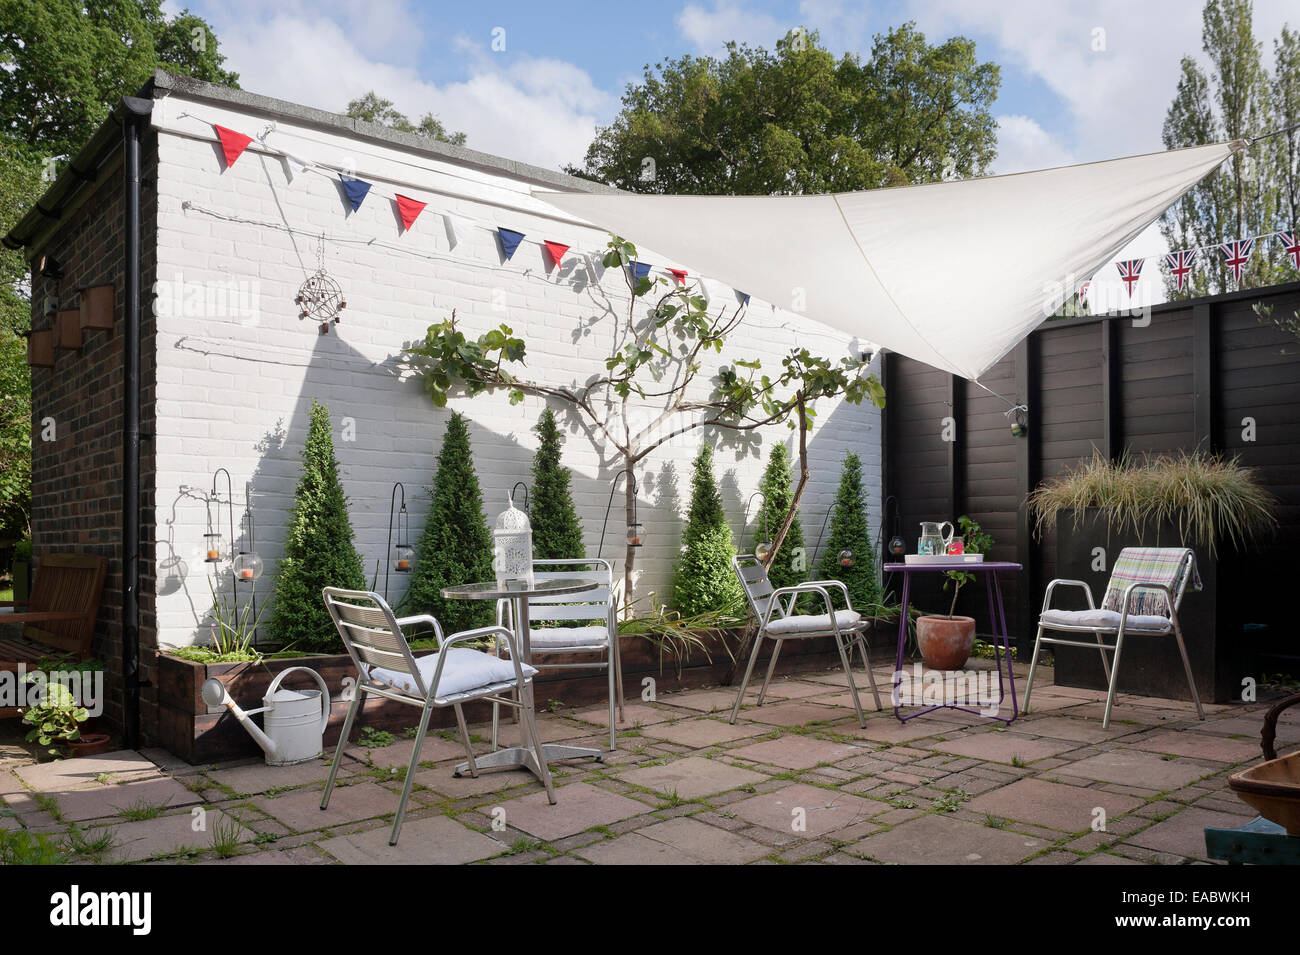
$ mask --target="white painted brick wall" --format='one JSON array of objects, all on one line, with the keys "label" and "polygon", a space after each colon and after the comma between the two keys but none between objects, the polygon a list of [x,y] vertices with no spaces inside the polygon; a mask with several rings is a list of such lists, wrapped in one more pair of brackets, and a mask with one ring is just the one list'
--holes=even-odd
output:
[{"label": "white painted brick wall", "polygon": [[[525,182],[280,121],[268,143],[331,165],[351,159],[359,176],[383,190],[430,200],[411,232],[401,235],[391,201],[373,191],[357,213],[349,213],[336,183],[312,172],[289,179],[281,161],[252,146],[231,169],[223,169],[210,126],[183,111],[254,135],[267,120],[169,97],[154,114],[159,131],[158,274],[160,283],[255,283],[257,315],[158,314],[157,407],[158,622],[160,643],[181,646],[206,636],[210,598],[202,554],[213,471],[226,466],[234,477],[237,529],[245,512],[245,482],[250,482],[259,551],[267,568],[258,593],[269,598],[300,468],[300,455],[313,397],[331,406],[336,452],[368,581],[385,552],[392,482],[405,482],[414,540],[424,524],[435,458],[448,412],[436,410],[399,363],[403,348],[453,309],[470,335],[506,322],[529,343],[528,368],[538,378],[574,384],[602,371],[612,324],[610,305],[624,315],[629,294],[618,272],[605,272],[597,287],[586,287],[582,264],[558,275],[545,267],[542,248],[525,241],[511,262],[501,263],[493,235],[476,227],[451,250],[439,212],[449,211],[583,249],[603,248],[607,235],[566,221],[530,195]],[[638,554],[636,594],[667,593],[690,488],[690,464],[701,439],[716,441],[718,478],[739,544],[752,545],[753,527],[742,528],[745,504],[757,485],[772,441],[791,441],[792,432],[778,426],[738,445],[725,434],[696,430],[655,451],[638,472],[647,544]],[[801,511],[809,547],[814,545],[837,486],[841,456],[850,449],[862,456],[874,524],[879,500],[879,415],[873,407],[822,402],[809,449],[813,474]],[[512,484],[529,476],[540,402],[532,398],[513,408],[503,394],[452,401],[472,419],[475,461],[490,522],[503,507]],[[772,370],[795,341],[836,359],[848,353],[850,338],[755,300],[732,346],[700,376],[703,395],[711,369],[736,357],[758,357]],[[568,434],[565,452],[589,553],[595,552],[617,459],[607,459],[557,404]],[[314,321],[299,319],[293,299],[301,282],[315,270],[318,235],[326,234],[326,266],[349,302],[341,324],[322,337]],[[621,490],[611,514],[602,556],[622,561]],[[355,419],[355,442],[340,439],[344,418]],[[393,574],[390,596],[399,599],[406,578]],[[493,309],[493,292],[505,292],[506,310]],[[225,509],[211,514],[227,537]],[[172,555],[183,559],[169,575]],[[675,470],[675,488],[663,480]]]}]

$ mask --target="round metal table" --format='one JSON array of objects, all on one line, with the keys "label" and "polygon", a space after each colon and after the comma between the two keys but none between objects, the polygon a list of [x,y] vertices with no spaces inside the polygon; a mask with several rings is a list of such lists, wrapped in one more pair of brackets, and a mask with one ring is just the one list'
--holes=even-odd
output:
[{"label": "round metal table", "polygon": [[[464,584],[441,588],[443,598],[458,600],[504,600],[510,600],[515,633],[520,647],[521,663],[531,663],[531,649],[528,604],[531,596],[556,596],[580,593],[598,588],[602,584],[595,580],[539,580],[530,588],[522,582],[512,582],[500,587],[495,581]],[[474,760],[478,769],[528,769],[540,777],[542,768],[537,766],[531,750],[521,746],[498,749]],[[545,761],[582,758],[592,758],[603,762],[602,750],[556,744],[542,744],[542,750]],[[535,712],[531,679],[520,691],[523,704]],[[459,777],[470,769],[466,761],[455,768],[455,776]]]}]

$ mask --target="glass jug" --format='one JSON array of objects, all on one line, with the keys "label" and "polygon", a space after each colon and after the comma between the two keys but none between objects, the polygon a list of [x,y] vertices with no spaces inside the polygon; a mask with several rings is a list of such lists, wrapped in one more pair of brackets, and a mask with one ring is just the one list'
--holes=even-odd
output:
[{"label": "glass jug", "polygon": [[[921,522],[921,536],[918,540],[918,555],[936,556],[946,554],[948,545],[952,540],[955,529],[950,522]],[[945,527],[948,533],[942,532]]]}]

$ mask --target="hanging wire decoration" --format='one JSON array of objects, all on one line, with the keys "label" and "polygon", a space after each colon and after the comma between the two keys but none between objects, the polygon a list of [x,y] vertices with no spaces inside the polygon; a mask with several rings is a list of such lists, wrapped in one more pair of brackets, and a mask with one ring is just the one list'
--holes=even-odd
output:
[{"label": "hanging wire decoration", "polygon": [[340,314],[347,304],[340,286],[327,272],[324,261],[324,234],[319,237],[318,254],[318,267],[315,273],[303,282],[294,301],[300,307],[300,318],[313,318],[320,321],[320,334],[328,334],[331,322],[337,324],[340,320]]}]

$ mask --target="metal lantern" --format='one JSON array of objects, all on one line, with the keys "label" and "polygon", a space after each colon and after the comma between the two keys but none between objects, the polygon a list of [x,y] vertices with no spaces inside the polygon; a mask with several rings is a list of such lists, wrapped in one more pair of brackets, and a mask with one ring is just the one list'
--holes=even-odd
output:
[{"label": "metal lantern", "polygon": [[395,556],[395,562],[394,569],[400,573],[409,573],[412,568],[412,557],[415,549],[408,545],[400,544],[394,548]]},{"label": "metal lantern", "polygon": [[634,522],[627,527],[627,544],[631,547],[642,547],[643,525],[638,522]]},{"label": "metal lantern", "polygon": [[890,540],[888,544],[888,548],[890,555],[896,558],[903,557],[906,553],[906,544],[903,538],[896,534]]},{"label": "metal lantern", "polygon": [[221,558],[221,534],[216,532],[204,533],[205,545],[205,562],[212,563],[220,562]]},{"label": "metal lantern", "polygon": [[493,533],[493,563],[497,586],[501,589],[522,585],[532,590],[534,582],[532,562],[532,535],[530,522],[526,513],[514,506],[513,497],[509,497],[509,507],[499,515]]},{"label": "metal lantern", "polygon": [[771,543],[768,541],[760,541],[755,544],[754,549],[754,555],[760,560],[766,559],[771,550]]},{"label": "metal lantern", "polygon": [[842,567],[850,567],[853,563],[853,555],[851,551],[847,549],[839,551],[838,558],[839,562]]},{"label": "metal lantern", "polygon": [[233,566],[233,570],[236,580],[241,583],[252,583],[262,576],[263,562],[259,555],[253,552],[245,552],[241,551],[235,559]]}]

